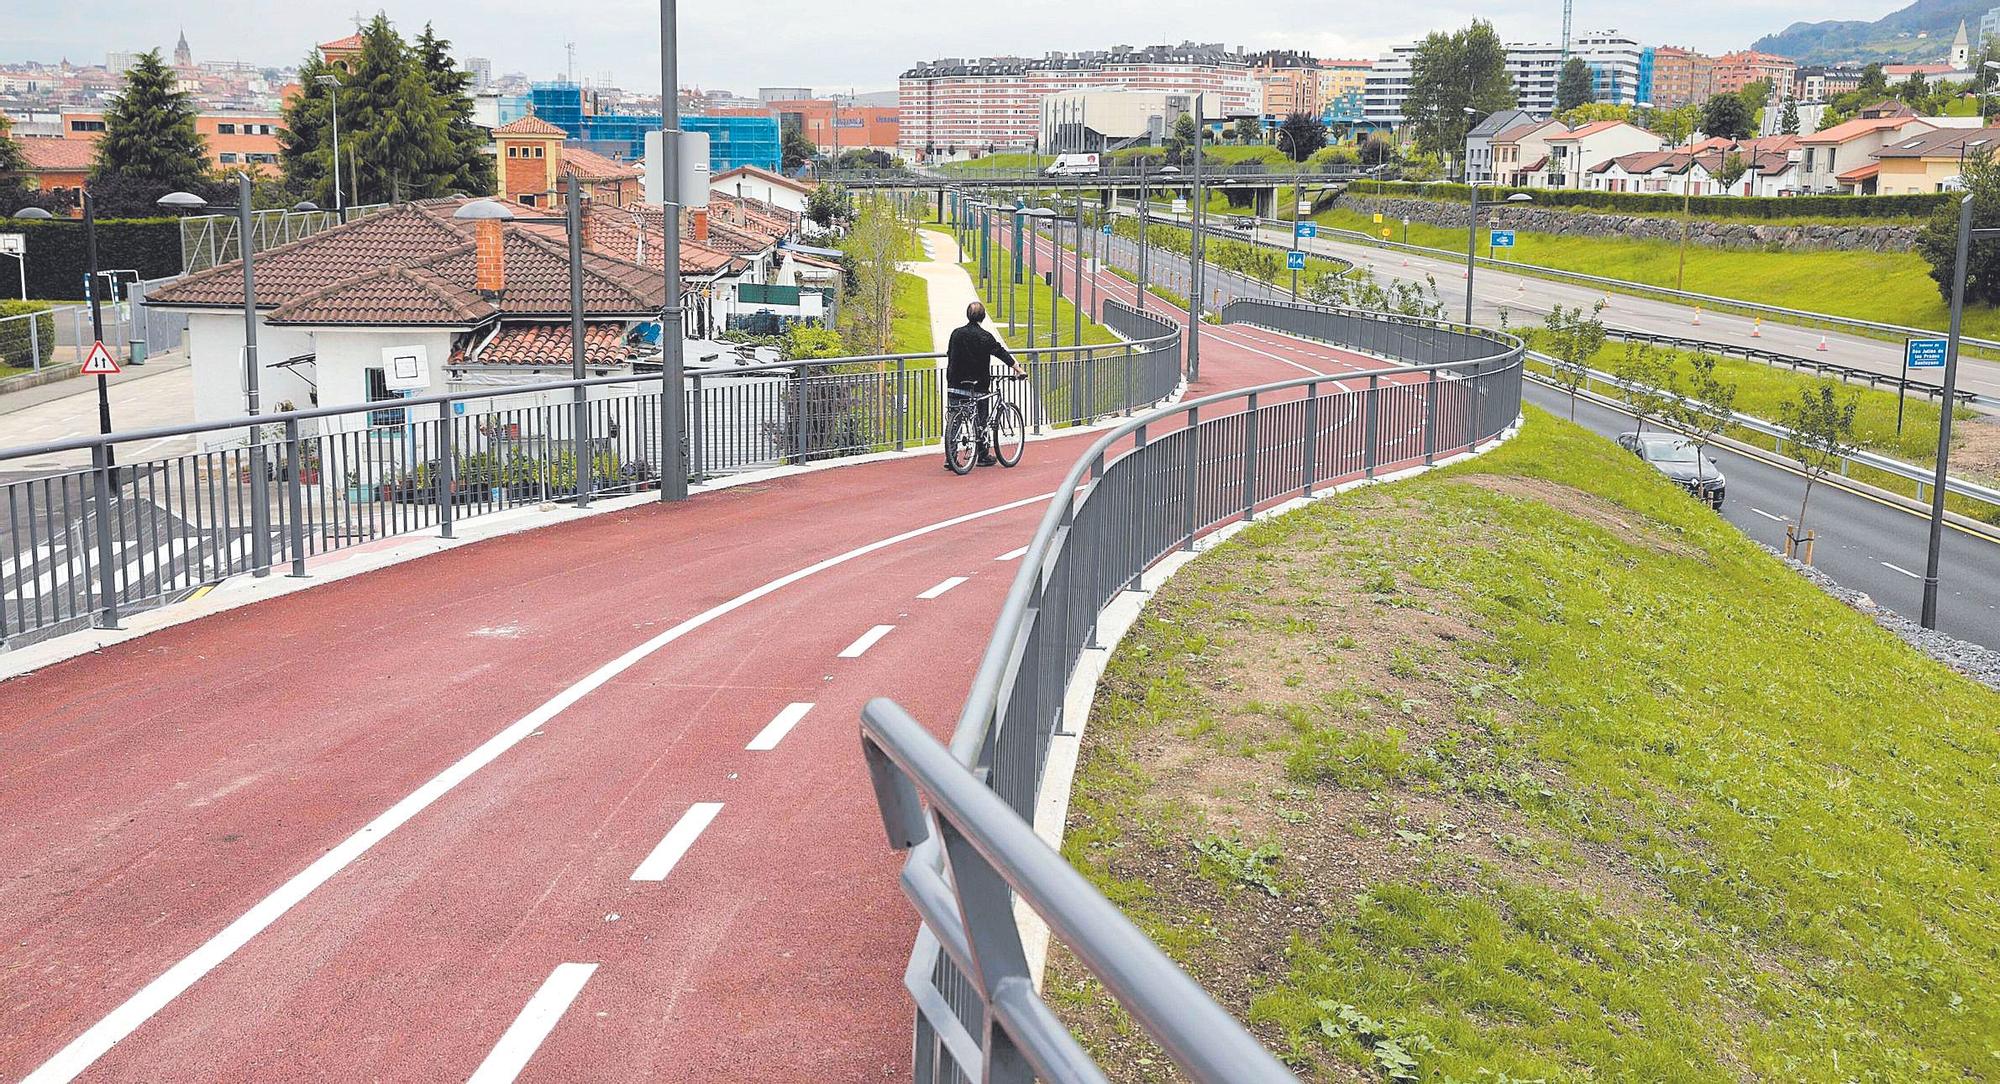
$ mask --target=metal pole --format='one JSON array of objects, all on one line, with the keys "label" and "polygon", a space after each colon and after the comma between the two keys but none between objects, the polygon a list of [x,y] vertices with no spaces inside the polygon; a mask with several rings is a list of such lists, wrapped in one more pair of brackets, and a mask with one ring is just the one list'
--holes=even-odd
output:
[{"label": "metal pole", "polygon": [[1471,195],[1466,254],[1466,282],[1464,323],[1469,326],[1472,322],[1473,290],[1473,279],[1477,233],[1480,219],[1480,206],[1479,185],[1474,183],[1469,186]]},{"label": "metal pole", "polygon": [[[102,342],[103,328],[100,295],[101,290],[97,241],[95,231],[94,197],[87,185],[82,192],[88,264],[86,290],[89,298],[94,342]],[[100,434],[110,434],[112,429],[107,377],[100,374],[96,378],[99,412]],[[106,445],[108,463],[115,463],[110,447]]]},{"label": "metal pole", "polygon": [[[1051,336],[1049,344],[1052,348],[1059,345],[1060,322],[1058,305],[1062,297],[1062,261],[1060,253],[1060,228],[1063,220],[1057,215],[1049,218],[1051,234],[1051,250],[1052,270],[1051,274],[1052,296],[1050,312]],[[1060,190],[1056,189],[1052,194],[1052,203],[1060,207]]]},{"label": "metal pole", "polygon": [[1073,346],[1082,347],[1083,274],[1085,238],[1084,232],[1082,188],[1076,189],[1074,229],[1075,245],[1072,264],[1073,270]]},{"label": "metal pole", "polygon": [[1144,312],[1147,289],[1149,214],[1150,194],[1148,182],[1149,173],[1143,160],[1140,165],[1140,200],[1136,268],[1137,282],[1136,305],[1137,311]]},{"label": "metal pole", "polygon": [[663,302],[660,341],[662,354],[661,423],[662,438],[660,500],[667,501],[686,499],[688,474],[681,451],[684,416],[684,388],[680,270],[678,262],[681,193],[679,189],[679,137],[677,93],[677,0],[661,0],[661,67],[663,138],[662,151],[665,211],[662,261],[665,292]]},{"label": "metal pole", "polygon": [[[245,383],[247,413],[253,416],[260,414],[261,407],[256,304],[254,277],[254,249],[252,183],[247,173],[239,172],[237,210],[244,293]],[[269,483],[266,452],[258,428],[253,425],[250,430],[252,549],[253,576],[268,576],[270,562]]]},{"label": "metal pole", "polygon": [[341,190],[340,133],[338,118],[338,93],[340,85],[336,77],[330,89],[330,98],[332,110],[332,143],[334,176],[333,181],[336,216],[339,222],[345,223],[346,219],[345,213],[346,207],[345,198]]},{"label": "metal pole", "polygon": [[[582,260],[582,195],[578,178],[574,170],[565,174],[567,194],[565,211],[569,261],[569,287],[572,378],[580,383],[573,389],[572,436],[576,486],[575,504],[579,508],[587,508],[593,485],[593,465],[589,452],[589,427],[587,390],[580,382],[585,379],[585,333]],[[677,265],[677,247],[670,247],[662,254],[664,263]]]},{"label": "metal pole", "polygon": [[1204,196],[1202,188],[1202,171],[1204,123],[1204,95],[1197,94],[1194,103],[1196,126],[1191,165],[1191,188],[1192,202],[1190,224],[1189,324],[1187,348],[1187,378],[1191,383],[1199,377],[1199,348],[1202,307],[1202,232]]},{"label": "metal pole", "polygon": [[1969,194],[1961,198],[1948,342],[1940,408],[1939,434],[1933,482],[1926,565],[1922,591],[1921,624],[1926,630],[1936,628],[1941,553],[1951,429],[1967,266],[1972,229],[1973,197]]}]

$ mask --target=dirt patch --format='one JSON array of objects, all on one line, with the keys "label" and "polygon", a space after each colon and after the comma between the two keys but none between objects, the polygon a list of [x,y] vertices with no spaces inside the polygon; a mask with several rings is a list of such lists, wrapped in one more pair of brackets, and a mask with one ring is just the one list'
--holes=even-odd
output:
[{"label": "dirt patch", "polygon": [[1602,527],[1623,538],[1639,542],[1659,552],[1682,556],[1695,556],[1696,550],[1665,534],[1655,525],[1642,521],[1629,510],[1604,498],[1550,480],[1514,475],[1464,474],[1454,480],[1513,497],[1532,500],[1548,505],[1556,510]]},{"label": "dirt patch", "polygon": [[1960,473],[1986,484],[2000,483],[2000,418],[1983,415],[1970,419],[1959,419],[1954,424],[1954,446],[1950,466],[1954,474]]}]

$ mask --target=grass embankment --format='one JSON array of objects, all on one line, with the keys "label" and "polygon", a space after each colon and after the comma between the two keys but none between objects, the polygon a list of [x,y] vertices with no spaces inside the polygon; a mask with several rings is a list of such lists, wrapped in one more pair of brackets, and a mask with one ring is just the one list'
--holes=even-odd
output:
[{"label": "grass embankment", "polygon": [[933,342],[927,286],[922,278],[910,272],[897,272],[892,299],[891,353],[926,353],[941,348]]},{"label": "grass embankment", "polygon": [[[1692,292],[1839,316],[1925,328],[1945,328],[1949,314],[1921,256],[1911,252],[1756,250],[1689,246],[1684,289]],[[1516,247],[1504,257],[1512,262],[1592,274],[1673,289],[1680,260],[1678,243],[1664,240],[1567,236],[1516,231]],[[1465,230],[1412,222],[1407,232],[1411,244],[1463,251]],[[1311,216],[1324,225],[1379,237],[1381,229],[1369,215],[1334,207]],[[1969,306],[1965,314],[1965,333],[1978,337],[2000,336],[2000,308]],[[1392,241],[1404,240],[1404,227],[1394,221]]]},{"label": "grass embankment", "polygon": [[[2000,801],[2000,696],[1936,665],[1798,577],[1615,445],[1535,410],[1519,439],[1480,459],[1395,485],[1358,490],[1248,529],[1171,580],[1112,658],[1087,732],[1065,854],[1309,1080],[1987,1080],[2000,1064],[2000,820],[1986,814]],[[1055,959],[1048,989],[1065,1017],[1123,1081],[1163,1079],[1165,1062],[1067,958]]]},{"label": "grass embankment", "polygon": [[[1036,346],[1049,347],[1051,326],[1059,333],[1059,346],[1074,346],[1075,307],[1067,297],[1059,301],[1054,298],[1052,285],[1027,271],[1023,261],[1023,282],[1011,283],[1013,260],[1011,250],[996,244],[991,253],[994,280],[1001,285],[991,296],[983,296],[989,315],[989,326],[1011,347],[1028,347],[1028,316],[1031,293],[1035,314]],[[1108,344],[1120,341],[1117,335],[1094,321],[1086,310],[1082,316],[1083,343],[1087,345]],[[977,285],[980,279],[976,241],[964,251],[967,258],[961,264]],[[1064,262],[1064,282],[1067,290],[1072,283],[1070,262]],[[1007,321],[1010,310],[1018,326],[1008,326]],[[1056,323],[1048,322],[1053,310]],[[1009,308],[1010,290],[1013,309]]]}]

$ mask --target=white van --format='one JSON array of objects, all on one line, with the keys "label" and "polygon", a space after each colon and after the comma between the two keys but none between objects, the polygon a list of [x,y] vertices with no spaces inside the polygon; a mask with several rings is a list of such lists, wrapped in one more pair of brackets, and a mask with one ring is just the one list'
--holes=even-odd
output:
[{"label": "white van", "polygon": [[1098,153],[1067,153],[1058,155],[1054,163],[1044,170],[1044,175],[1055,176],[1092,176],[1100,173],[1100,162]]}]

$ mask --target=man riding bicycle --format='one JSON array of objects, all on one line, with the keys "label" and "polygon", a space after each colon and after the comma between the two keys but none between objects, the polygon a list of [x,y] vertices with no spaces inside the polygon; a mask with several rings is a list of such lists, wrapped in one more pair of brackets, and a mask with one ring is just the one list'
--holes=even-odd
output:
[{"label": "man riding bicycle", "polygon": [[987,313],[982,303],[975,301],[968,305],[966,311],[967,323],[953,331],[948,340],[946,378],[948,388],[961,393],[980,396],[977,408],[976,430],[979,442],[977,463],[991,466],[995,461],[988,437],[992,400],[987,395],[994,379],[990,362],[994,357],[1004,361],[1015,376],[1025,375],[1006,346],[982,326]]}]

